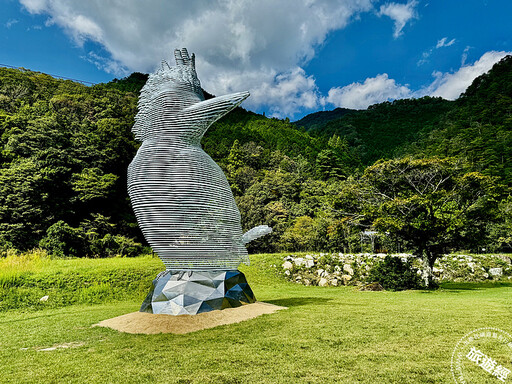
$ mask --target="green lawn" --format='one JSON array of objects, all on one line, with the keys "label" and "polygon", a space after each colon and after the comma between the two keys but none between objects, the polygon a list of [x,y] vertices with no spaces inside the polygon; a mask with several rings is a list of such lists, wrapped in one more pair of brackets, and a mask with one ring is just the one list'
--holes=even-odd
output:
[{"label": "green lawn", "polygon": [[[361,292],[352,287],[306,287],[287,282],[277,275],[271,264],[281,264],[281,255],[252,255],[252,266],[242,268],[259,300],[285,306],[289,309],[240,323],[183,335],[130,335],[92,325],[102,320],[137,310],[140,304],[140,287],[128,286],[130,299],[97,304],[66,304],[65,300],[52,305],[50,296],[47,309],[41,303],[21,309],[8,309],[0,313],[0,382],[13,383],[317,383],[451,383],[450,358],[457,341],[473,329],[484,327],[496,327],[512,333],[512,283],[497,283],[493,285],[447,284],[437,291]],[[98,271],[106,275],[114,271],[135,270],[147,265],[151,271],[160,269],[160,260],[148,257],[133,259],[85,260],[56,260],[42,262],[23,271],[35,282],[41,276],[63,275],[68,272],[86,275]],[[39,350],[59,345],[68,347],[45,351]],[[105,301],[113,298],[101,296]]]}]

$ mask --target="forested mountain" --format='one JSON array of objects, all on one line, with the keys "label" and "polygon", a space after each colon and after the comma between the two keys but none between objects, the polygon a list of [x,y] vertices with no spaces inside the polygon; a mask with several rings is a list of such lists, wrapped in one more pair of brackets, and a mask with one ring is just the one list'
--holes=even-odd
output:
[{"label": "forested mountain", "polygon": [[[318,112],[312,115],[322,114],[324,122],[319,124],[304,125],[312,136],[319,137],[330,137],[335,134],[345,140],[350,147],[354,149],[363,164],[368,165],[381,158],[390,158],[394,156],[396,150],[407,144],[414,142],[422,135],[431,131],[438,127],[445,114],[453,108],[454,103],[440,98],[424,97],[419,99],[406,99],[372,105],[366,110],[357,111],[343,110],[342,116],[332,115],[328,112]],[[299,126],[304,122],[309,122],[311,114],[294,123]]]},{"label": "forested mountain", "polygon": [[328,111],[321,111],[312,113],[305,116],[299,120],[294,122],[293,124],[299,127],[303,127],[307,131],[315,129],[320,128],[328,122],[339,119],[345,115],[352,112],[358,112],[355,110],[343,108],[335,108],[334,110]]},{"label": "forested mountain", "polygon": [[137,146],[130,131],[136,109],[137,97],[132,93],[122,92],[102,85],[89,87],[69,81],[58,80],[41,73],[0,68],[0,243],[22,249],[36,246],[46,234],[49,227],[62,221],[63,231],[73,232],[70,228],[81,227],[93,237],[122,233],[129,237],[139,236],[126,195],[126,168],[136,152]]},{"label": "forested mountain", "polygon": [[[60,250],[63,254],[88,255],[127,252],[143,241],[130,206],[126,190],[126,170],[139,145],[134,139],[131,130],[136,112],[137,94],[146,79],[143,74],[134,74],[128,78],[90,87],[35,72],[1,68],[0,73],[0,244],[3,248],[26,249],[37,246]],[[302,178],[313,177],[315,171],[313,166],[324,145],[322,141],[297,130],[289,123],[275,119],[270,119],[238,108],[208,130],[202,145],[225,170],[237,195],[242,195],[248,187],[260,181],[282,175],[288,179],[293,172]],[[253,220],[248,218],[246,225],[252,225]],[[287,188],[284,182],[276,188]]]},{"label": "forested mountain", "polygon": [[424,132],[420,139],[403,149],[401,153],[412,153],[418,156],[455,156],[469,162],[472,168],[486,174],[500,177],[508,185],[512,185],[512,57],[508,56],[493,66],[491,71],[478,77],[460,98],[456,101],[453,110],[444,115],[441,123],[432,132]]},{"label": "forested mountain", "polygon": [[[300,128],[286,120],[272,119],[238,108],[213,125],[202,140],[203,147],[225,171],[240,209],[244,231],[261,224],[273,226],[274,233],[250,244],[250,251],[311,250],[355,251],[361,249],[361,231],[376,225],[393,234],[392,222],[382,221],[392,213],[372,208],[376,202],[368,197],[371,185],[378,185],[373,174],[386,175],[376,171],[406,166],[414,179],[423,180],[426,174],[440,174],[451,168],[452,185],[465,185],[492,199],[480,205],[488,207],[485,221],[473,211],[473,228],[477,228],[486,247],[497,249],[511,243],[512,200],[507,198],[512,179],[512,170],[508,163],[511,156],[512,59],[508,57],[495,66],[491,72],[478,78],[460,99],[454,102],[429,97],[415,100],[399,100],[375,105],[364,111],[335,110],[331,114],[324,112],[302,119],[309,129]],[[131,209],[126,189],[126,170],[140,143],[135,142],[131,130],[137,109],[137,95],[148,76],[136,73],[126,78],[90,87],[31,71],[0,68],[0,251],[13,248],[22,250],[40,246],[55,254],[82,256],[102,256],[137,253],[144,242]],[[380,246],[391,250],[409,244],[398,235],[381,239]],[[455,189],[449,189],[451,204],[460,203],[462,198]],[[410,197],[421,198],[426,208],[435,195]],[[401,197],[407,192],[397,183],[393,193]],[[395,160],[370,166],[381,158]],[[460,247],[456,242],[445,242],[443,246]],[[442,213],[456,208],[439,206]],[[438,159],[447,156],[455,157],[444,162]],[[463,221],[459,220],[452,228],[459,228]],[[467,243],[467,247],[476,247],[482,244]],[[491,184],[487,176],[497,176]],[[504,185],[491,190],[490,185]],[[493,208],[489,205],[491,200],[497,205]],[[492,217],[500,218],[494,225]]]},{"label": "forested mountain", "polygon": [[145,84],[149,76],[148,74],[138,73],[140,72],[135,72],[127,77],[120,79],[115,78],[107,84],[108,87],[118,89],[118,90],[130,92],[138,94],[140,93],[140,91]]},{"label": "forested mountain", "polygon": [[509,185],[512,181],[512,173],[508,159],[512,159],[512,119],[511,115],[512,101],[512,58],[508,56],[495,65],[491,71],[476,78],[468,89],[454,102],[439,98],[425,97],[418,99],[406,99],[372,105],[367,110],[355,111],[338,108],[332,111],[315,112],[294,123],[315,137],[330,137],[334,134],[347,141],[348,145],[355,150],[364,165],[368,165],[381,158],[388,158],[410,154],[417,156],[451,156],[462,157],[472,164],[474,168],[487,174],[503,177]]}]

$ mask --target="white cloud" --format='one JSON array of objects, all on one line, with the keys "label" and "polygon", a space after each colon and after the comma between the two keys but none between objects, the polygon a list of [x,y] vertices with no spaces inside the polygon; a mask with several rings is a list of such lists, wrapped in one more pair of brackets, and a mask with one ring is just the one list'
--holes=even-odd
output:
[{"label": "white cloud", "polygon": [[262,87],[257,87],[252,96],[254,100],[249,101],[249,106],[253,101],[256,105],[266,103],[272,106],[271,113],[276,116],[285,115],[292,115],[298,112],[302,108],[313,109],[318,107],[319,99],[319,95],[313,76],[307,76],[304,70],[300,66],[286,73],[282,73],[274,77],[273,82],[268,81],[264,82]]},{"label": "white cloud", "polygon": [[[218,94],[227,94],[240,89],[240,83],[247,89],[251,89],[251,96],[244,102],[244,106],[250,109],[259,107],[265,104],[269,109],[271,115],[277,117],[292,116],[303,108],[312,109],[319,107],[319,100],[320,96],[314,78],[306,75],[305,71],[301,67],[296,67],[288,71],[279,73],[271,69],[265,70],[244,71],[237,73],[228,73],[218,74],[214,80],[218,90]],[[211,87],[205,86],[203,81],[203,87],[208,90]]]},{"label": "white cloud", "polygon": [[431,55],[433,51],[433,49],[429,49],[429,50],[422,53],[422,58],[417,62],[417,66],[420,66],[428,62]]},{"label": "white cloud", "polygon": [[456,39],[454,38],[447,42],[448,38],[444,37],[439,40],[438,41],[435,47],[432,47],[426,51],[422,53],[422,57],[419,61],[418,59],[417,65],[420,66],[428,62],[429,57],[431,56],[434,50],[434,49],[438,49],[444,47],[448,47],[452,45],[456,42]]},{"label": "white cloud", "polygon": [[466,62],[469,50],[473,47],[467,46],[466,46],[461,57],[461,66],[464,66]]},{"label": "white cloud", "polygon": [[314,78],[307,75],[301,68],[315,55],[315,51],[325,40],[328,33],[343,28],[361,13],[372,10],[374,0],[281,0],[277,7],[274,0],[245,1],[229,0],[161,1],[157,0],[143,1],[135,0],[115,1],[93,0],[19,0],[30,13],[49,15],[47,25],[57,25],[62,28],[80,45],[89,40],[100,44],[111,56],[102,60],[97,56],[86,56],[100,67],[112,72],[117,76],[124,75],[126,70],[131,71],[151,72],[163,58],[169,58],[175,47],[186,47],[192,52],[197,52],[197,71],[204,88],[215,94],[249,89],[252,95],[243,105],[262,106],[278,105],[273,113],[280,116],[304,108],[315,107],[318,102],[317,89]]},{"label": "white cloud", "polygon": [[441,38],[443,39],[438,40],[438,41],[435,48],[437,49],[443,47],[448,47],[454,44],[456,40],[455,38],[454,38],[447,42],[448,38],[446,37]]},{"label": "white cloud", "polygon": [[19,22],[19,20],[15,19],[10,19],[4,24],[6,28],[10,29],[11,27]]},{"label": "white cloud", "polygon": [[387,3],[381,6],[378,15],[380,16],[384,15],[390,17],[394,22],[394,37],[397,38],[403,33],[402,31],[405,26],[407,22],[414,18],[417,18],[415,7],[419,4],[416,0],[409,0],[406,4],[394,3]]},{"label": "white cloud", "polygon": [[39,13],[43,12],[47,9],[49,5],[49,1],[45,0],[22,0],[24,1],[20,1],[30,13]]},{"label": "white cloud", "polygon": [[81,56],[81,58],[95,65],[99,69],[104,71],[108,73],[115,73],[121,76],[127,76],[131,73],[127,69],[118,62],[105,57],[99,55],[92,51],[90,51],[87,55]]},{"label": "white cloud", "polygon": [[409,97],[411,96],[411,90],[406,86],[397,84],[395,80],[388,77],[388,74],[384,73],[372,78],[368,78],[362,83],[353,83],[343,87],[331,88],[325,101],[337,107],[341,107],[355,109],[364,109],[371,105],[385,101]]},{"label": "white cloud", "polygon": [[489,51],[482,55],[481,58],[471,65],[464,65],[455,72],[447,72],[443,73],[437,70],[433,73],[434,81],[427,86],[417,90],[412,90],[406,85],[401,85],[391,78],[386,73],[368,78],[362,83],[355,83],[342,87],[331,88],[327,97],[320,99],[322,105],[326,105],[330,104],[336,107],[340,107],[356,109],[364,109],[373,104],[403,98],[430,96],[442,97],[446,99],[453,100],[459,97],[473,81],[477,77],[489,71],[493,65],[507,55],[512,55],[512,52],[499,51]]},{"label": "white cloud", "polygon": [[462,66],[460,69],[452,73],[442,73],[437,71],[433,73],[435,80],[427,88],[418,91],[418,95],[429,95],[442,97],[446,99],[453,100],[459,97],[473,81],[477,77],[489,71],[493,65],[507,55],[511,55],[512,52],[498,51],[489,51],[482,55],[481,58],[471,65]]}]

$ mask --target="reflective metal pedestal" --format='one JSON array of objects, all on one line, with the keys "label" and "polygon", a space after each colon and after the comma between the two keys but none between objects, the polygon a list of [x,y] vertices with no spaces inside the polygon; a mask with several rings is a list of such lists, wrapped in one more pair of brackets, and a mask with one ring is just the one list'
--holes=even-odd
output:
[{"label": "reflective metal pedestal", "polygon": [[209,311],[241,306],[241,305],[255,302],[256,300],[252,291],[248,284],[244,274],[238,270],[180,271],[166,270],[158,275],[153,281],[151,290],[141,306],[140,312],[147,312],[157,314],[182,315],[187,314],[192,315]]}]

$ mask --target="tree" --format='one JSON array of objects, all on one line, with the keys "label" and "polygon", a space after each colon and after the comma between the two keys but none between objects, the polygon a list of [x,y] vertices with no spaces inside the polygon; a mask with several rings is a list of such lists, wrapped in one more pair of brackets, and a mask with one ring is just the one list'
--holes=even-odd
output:
[{"label": "tree", "polygon": [[466,172],[460,163],[453,159],[442,159],[436,158],[420,159],[405,158],[379,162],[365,170],[362,180],[362,197],[364,213],[376,230],[403,241],[414,254],[423,260],[425,272],[424,279],[427,286],[432,283],[432,268],[437,258],[447,250],[454,247],[465,249],[473,248],[485,241],[488,223],[496,218],[497,212],[499,189],[494,178],[475,172]]},{"label": "tree", "polygon": [[328,179],[332,178],[339,179],[345,179],[351,172],[357,162],[356,160],[352,158],[349,152],[349,146],[347,140],[343,139],[336,135],[333,135],[328,141],[328,148],[324,149],[317,154],[316,163],[317,171],[319,176],[324,179]]},{"label": "tree", "polygon": [[311,217],[307,216],[301,216],[295,220],[293,225],[288,228],[287,229],[283,236],[283,240],[285,243],[287,249],[294,250],[304,251],[311,250],[313,237],[314,227],[314,221]]},{"label": "tree", "polygon": [[118,178],[118,176],[111,174],[104,174],[99,168],[84,168],[81,173],[72,175],[72,180],[73,190],[78,193],[78,198],[82,201],[88,201],[97,198],[102,198],[112,191],[114,185]]},{"label": "tree", "polygon": [[246,163],[248,159],[252,166],[257,164],[263,148],[256,146],[253,141],[241,146],[238,140],[236,139],[233,144],[228,155],[226,168],[227,172],[226,176],[233,192],[237,196],[243,195],[248,187],[252,185],[257,175],[256,169]]},{"label": "tree", "polygon": [[76,228],[73,228],[63,221],[61,220],[50,226],[46,232],[46,236],[41,239],[39,243],[40,247],[47,250],[51,254],[57,256],[69,256],[73,257],[82,256],[85,252],[85,243],[83,234],[81,230]]},{"label": "tree", "polygon": [[489,225],[491,235],[490,236],[491,244],[488,245],[495,251],[499,250],[504,251],[504,250],[509,251],[512,249],[512,196],[509,195],[499,203],[499,214],[500,220],[497,222]]},{"label": "tree", "polygon": [[[119,91],[103,85],[88,87],[70,81],[58,80],[36,72],[0,69],[0,244],[8,244],[21,250],[36,246],[52,225],[61,221],[75,230],[92,211],[110,217],[118,224],[116,235],[131,237],[139,235],[133,214],[126,196],[126,169],[137,149],[131,130],[136,109],[136,95]],[[61,229],[65,232],[68,228],[62,225],[52,229]],[[58,231],[50,235],[55,239]]]},{"label": "tree", "polygon": [[321,178],[326,179],[334,178],[341,179],[346,176],[346,171],[345,171],[341,160],[335,150],[331,149],[323,149],[318,155],[316,159],[316,165],[318,173]]},{"label": "tree", "polygon": [[0,168],[0,241],[11,243],[15,247],[19,249],[33,246],[37,244],[36,242],[44,232],[44,224],[48,217],[45,208],[48,196],[40,192],[43,184],[43,178],[33,161],[24,159],[17,162],[12,162],[8,168]]}]

